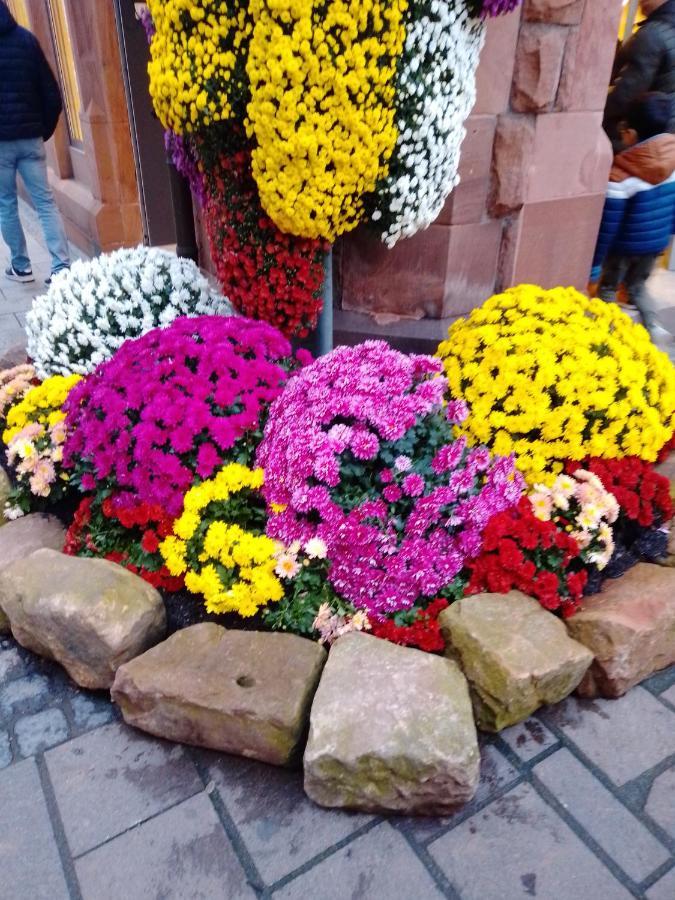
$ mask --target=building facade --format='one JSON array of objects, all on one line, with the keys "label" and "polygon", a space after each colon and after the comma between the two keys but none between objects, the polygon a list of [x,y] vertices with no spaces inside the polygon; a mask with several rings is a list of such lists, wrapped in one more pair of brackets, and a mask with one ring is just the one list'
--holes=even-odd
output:
[{"label": "building facade", "polygon": [[[339,241],[334,255],[336,331],[340,340],[356,340],[378,332],[408,345],[434,343],[445,331],[447,321],[479,304],[496,289],[524,281],[550,286],[568,284],[586,286],[611,158],[610,147],[600,125],[621,20],[636,4],[613,0],[527,0],[511,15],[491,20],[478,74],[478,98],[467,126],[460,167],[462,179],[434,226],[389,250],[361,228]],[[36,33],[62,83],[66,113],[48,150],[52,182],[72,239],[89,253],[143,241],[156,244],[175,243],[170,188],[159,123],[153,119],[147,91],[147,44],[137,13],[143,4],[124,0],[8,0],[18,19]],[[209,263],[197,209],[196,222],[203,264]]]}]

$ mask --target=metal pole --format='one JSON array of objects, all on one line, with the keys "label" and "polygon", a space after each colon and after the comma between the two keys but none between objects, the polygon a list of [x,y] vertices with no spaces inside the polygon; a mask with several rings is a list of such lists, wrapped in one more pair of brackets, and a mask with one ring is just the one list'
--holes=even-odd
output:
[{"label": "metal pole", "polygon": [[307,347],[314,356],[321,356],[330,352],[333,348],[333,281],[332,250],[331,246],[324,256],[324,277],[322,293],[323,307],[319,316],[316,329],[307,340]]}]

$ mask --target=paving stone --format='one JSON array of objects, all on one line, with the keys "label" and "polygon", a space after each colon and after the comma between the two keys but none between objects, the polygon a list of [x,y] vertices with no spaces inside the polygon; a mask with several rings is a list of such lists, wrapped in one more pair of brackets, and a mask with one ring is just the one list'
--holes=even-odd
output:
[{"label": "paving stone", "polygon": [[257,896],[246,881],[246,876],[206,794],[202,793],[187,800],[80,858],[75,864],[83,900],[149,900],[153,898],[164,900],[242,900]]},{"label": "paving stone", "polygon": [[9,900],[68,900],[69,895],[36,765],[33,760],[26,760],[0,772],[0,896]]},{"label": "paving stone", "polygon": [[109,698],[104,695],[99,696],[94,694],[77,693],[71,698],[70,703],[75,724],[78,730],[89,731],[109,723],[114,719],[114,708]]},{"label": "paving stone", "polygon": [[25,672],[25,665],[16,647],[8,644],[8,642],[2,642],[0,645],[0,685]]},{"label": "paving stone", "polygon": [[654,884],[651,888],[647,890],[646,895],[647,900],[672,900],[675,895],[675,866],[665,875]]},{"label": "paving stone", "polygon": [[426,900],[443,896],[402,835],[385,822],[352,842],[273,894],[275,900],[307,900],[311,898],[329,900],[382,900],[386,898],[414,898],[418,900]]},{"label": "paving stone", "polygon": [[674,750],[675,714],[642,687],[636,687],[623,697],[615,700],[581,700],[573,697],[543,713],[542,717],[549,726],[558,728],[619,787],[632,780],[670,755]]},{"label": "paving stone", "polygon": [[23,757],[29,757],[65,741],[69,735],[68,723],[61,709],[49,709],[38,713],[22,717],[15,722],[14,731],[19,751]]},{"label": "paving stone", "polygon": [[530,896],[545,900],[577,900],[594,897],[610,900],[628,900],[631,896],[552,809],[542,800],[531,785],[523,783],[431,844],[428,850],[443,870],[462,900],[485,900],[489,898],[516,898]]},{"label": "paving stone", "polygon": [[371,820],[370,816],[336,811],[326,812],[309,800],[303,792],[301,773],[268,766],[252,761],[230,757],[225,757],[209,765],[209,776],[215,783],[228,812],[234,821],[262,877],[270,884],[285,876]]},{"label": "paving stone", "polygon": [[648,688],[651,692],[663,695],[668,689],[675,686],[675,664],[656,673],[644,682],[644,686]]},{"label": "paving stone", "polygon": [[49,693],[49,680],[43,675],[32,674],[12,681],[0,688],[0,715],[6,718],[17,713],[34,711],[43,704]]},{"label": "paving stone", "polygon": [[0,769],[4,768],[10,764],[12,760],[12,753],[10,743],[9,733],[5,731],[0,731]]},{"label": "paving stone", "polygon": [[[534,767],[534,773],[576,820],[615,861],[631,879],[639,883],[669,859],[669,851],[623,805],[615,796],[600,783],[582,763],[577,760],[567,748],[563,748]],[[669,803],[673,809],[672,794]]]},{"label": "paving stone", "polygon": [[500,736],[524,763],[532,760],[553,746],[558,742],[556,737],[537,719],[532,718],[501,732]]},{"label": "paving stone", "polygon": [[674,706],[675,706],[675,684],[661,694],[660,695],[661,698],[664,699]]},{"label": "paving stone", "polygon": [[180,746],[145,738],[123,725],[115,723],[84,735],[46,753],[45,757],[72,854],[77,856],[198,792],[203,787],[194,766]]},{"label": "paving stone", "polygon": [[671,768],[655,778],[645,808],[645,812],[667,833],[675,840],[675,768]]}]

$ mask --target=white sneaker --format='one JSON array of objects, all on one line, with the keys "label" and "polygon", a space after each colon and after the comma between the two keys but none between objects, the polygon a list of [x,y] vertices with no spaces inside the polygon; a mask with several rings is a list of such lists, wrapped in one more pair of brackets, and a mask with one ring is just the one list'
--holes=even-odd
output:
[{"label": "white sneaker", "polygon": [[668,331],[657,323],[648,329],[652,340],[655,345],[661,346],[673,343],[675,337]]},{"label": "white sneaker", "polygon": [[20,283],[30,283],[36,281],[31,269],[23,271],[17,269],[11,264],[5,271],[5,275],[8,280]]}]

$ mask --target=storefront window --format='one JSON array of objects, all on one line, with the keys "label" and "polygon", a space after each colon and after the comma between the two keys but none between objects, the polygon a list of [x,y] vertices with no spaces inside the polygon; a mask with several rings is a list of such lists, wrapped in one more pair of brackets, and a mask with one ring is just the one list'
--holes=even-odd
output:
[{"label": "storefront window", "polygon": [[73,142],[81,143],[83,139],[82,129],[80,119],[81,101],[73,54],[67,14],[65,7],[65,0],[48,0],[48,6],[59,70],[60,79],[63,93],[66,116],[70,137]]}]

